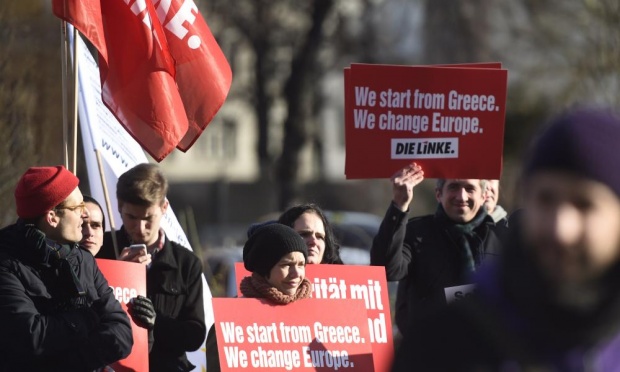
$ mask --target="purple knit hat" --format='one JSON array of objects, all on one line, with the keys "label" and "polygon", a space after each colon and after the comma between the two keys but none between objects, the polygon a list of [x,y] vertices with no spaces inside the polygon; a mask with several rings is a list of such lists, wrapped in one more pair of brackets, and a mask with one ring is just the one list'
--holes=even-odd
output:
[{"label": "purple knit hat", "polygon": [[620,197],[620,170],[613,168],[620,165],[620,117],[617,112],[610,109],[592,108],[579,108],[565,113],[554,118],[535,143],[526,162],[524,169],[525,178],[538,171],[553,170],[565,171],[604,183]]}]

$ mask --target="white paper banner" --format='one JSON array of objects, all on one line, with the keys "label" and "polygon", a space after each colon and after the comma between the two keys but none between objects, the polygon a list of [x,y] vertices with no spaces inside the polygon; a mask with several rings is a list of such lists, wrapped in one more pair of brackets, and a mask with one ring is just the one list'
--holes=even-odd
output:
[{"label": "white paper banner", "polygon": [[[129,169],[138,164],[148,162],[146,155],[140,146],[127,132],[103,103],[101,99],[101,90],[99,70],[97,64],[82,39],[78,38],[79,97],[78,108],[87,169],[90,183],[91,195],[103,205],[107,221],[111,221],[104,204],[104,194],[98,168],[95,150],[99,149],[102,159],[107,186],[115,224],[117,230],[122,223],[117,209],[116,190],[116,184],[119,176]],[[169,239],[191,249],[189,242],[170,205],[160,224]],[[210,290],[203,274],[203,290],[205,314],[205,321],[208,329],[214,323]],[[206,370],[206,356],[204,342],[202,347],[194,352],[187,353],[190,360],[196,367],[195,371],[201,371]],[[73,29],[69,24],[70,45],[73,45]]]}]

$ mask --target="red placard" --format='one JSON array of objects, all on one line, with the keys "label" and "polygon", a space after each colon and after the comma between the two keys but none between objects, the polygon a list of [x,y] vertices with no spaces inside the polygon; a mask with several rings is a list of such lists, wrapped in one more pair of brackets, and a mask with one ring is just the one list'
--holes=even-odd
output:
[{"label": "red placard", "polygon": [[242,298],[212,298],[221,371],[257,370],[318,371],[375,371],[373,364],[373,352],[366,320],[366,311],[361,301],[353,300],[332,301],[311,298],[301,300],[285,305],[274,305],[260,299]]},{"label": "red placard", "polygon": [[345,174],[348,179],[365,178],[388,178],[401,168],[413,162],[421,165],[427,178],[476,178],[499,179],[501,175],[507,82],[507,71],[500,68],[500,63],[483,63],[467,65],[416,66],[376,65],[355,64],[345,71],[345,121],[346,153]]},{"label": "red placard", "polygon": [[[386,371],[390,369],[394,352],[393,338],[388,290],[384,267],[377,266],[341,265],[315,264],[306,266],[306,277],[313,285],[313,299],[354,299],[363,304],[367,312],[367,320],[373,352],[375,371]],[[235,275],[238,289],[241,279],[246,276],[251,275],[244,267],[242,262],[236,262],[235,267]]]},{"label": "red placard", "polygon": [[[98,267],[108,282],[114,293],[116,298],[121,304],[123,310],[127,311],[127,304],[130,299],[139,295],[146,296],[146,266],[137,263],[105,259],[96,259]],[[128,357],[113,364],[113,369],[118,372],[145,371],[149,371],[148,354],[148,331],[144,328],[138,326],[131,320],[132,331],[134,343],[131,352]]]}]

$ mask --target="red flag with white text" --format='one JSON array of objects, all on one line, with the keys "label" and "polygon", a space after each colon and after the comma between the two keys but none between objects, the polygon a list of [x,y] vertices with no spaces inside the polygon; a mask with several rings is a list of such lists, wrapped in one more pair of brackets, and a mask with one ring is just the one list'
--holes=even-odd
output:
[{"label": "red flag with white text", "polygon": [[103,101],[137,142],[157,161],[162,161],[176,146],[184,152],[193,144],[223,104],[231,84],[232,74],[227,61],[196,6],[193,0],[52,0],[54,14],[72,24],[90,40],[99,52]]}]

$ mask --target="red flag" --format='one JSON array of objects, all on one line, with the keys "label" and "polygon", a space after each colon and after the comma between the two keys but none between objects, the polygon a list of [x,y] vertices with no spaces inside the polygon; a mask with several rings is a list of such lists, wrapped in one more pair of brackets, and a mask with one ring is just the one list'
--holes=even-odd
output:
[{"label": "red flag", "polygon": [[171,0],[161,0],[158,6],[157,13],[164,27],[170,51],[176,61],[176,80],[182,100],[184,104],[189,123],[188,131],[181,142],[177,147],[183,151],[189,149],[208,124],[224,102],[231,84],[232,74],[225,57],[207,25],[193,1]]},{"label": "red flag", "polygon": [[186,151],[195,141],[222,105],[230,87],[232,76],[228,63],[192,0],[160,0],[155,4],[150,0],[52,0],[55,15],[70,22],[90,40],[99,51],[103,101],[115,115],[119,121],[153,158],[160,161],[176,147]]}]

